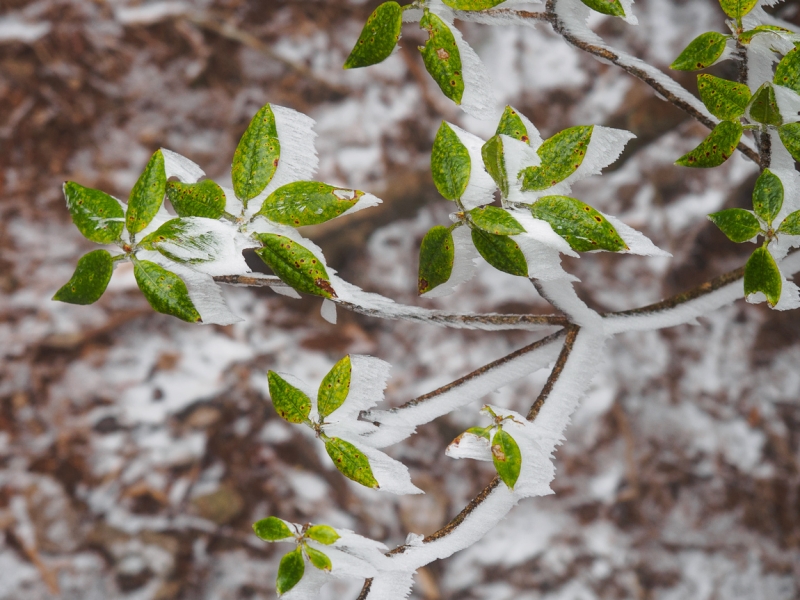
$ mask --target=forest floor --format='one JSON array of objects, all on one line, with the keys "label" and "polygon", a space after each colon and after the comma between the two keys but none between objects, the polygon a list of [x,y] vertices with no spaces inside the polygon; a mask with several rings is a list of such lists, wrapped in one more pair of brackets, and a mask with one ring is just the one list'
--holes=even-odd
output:
[{"label": "forest floor", "polygon": [[[424,496],[396,498],[364,490],[333,471],[303,436],[277,417],[265,393],[267,369],[286,370],[314,383],[345,353],[372,354],[393,364],[386,403],[397,406],[533,341],[531,332],[489,333],[377,320],[340,311],[336,326],[321,319],[318,299],[294,300],[265,291],[229,288],[225,298],[246,321],[232,326],[192,326],[151,311],[125,267],[116,271],[107,295],[88,308],[49,301],[91,246],[72,225],[60,188],[67,179],[125,198],[150,154],[161,145],[193,159],[214,179],[226,184],[234,147],[254,112],[267,101],[305,112],[317,120],[320,180],[370,191],[385,200],[381,206],[306,231],[344,278],[405,303],[486,312],[549,312],[528,281],[484,268],[454,296],[433,302],[416,297],[416,262],[420,240],[430,226],[447,223],[452,205],[437,195],[427,170],[432,139],[442,118],[486,138],[495,126],[466,117],[443,98],[425,72],[415,47],[425,39],[414,25],[405,25],[402,49],[379,67],[345,72],[340,67],[376,1],[216,0],[132,3],[77,0],[5,0],[0,11],[0,600],[221,600],[273,598],[279,552],[252,535],[251,523],[268,515],[332,524],[396,546],[411,532],[429,534],[455,515],[492,477],[491,466],[444,457],[446,443],[475,422],[480,404],[421,427],[417,436],[388,450],[407,465]],[[800,588],[800,317],[739,302],[685,327],[619,336],[608,345],[604,365],[556,456],[555,495],[525,501],[481,543],[418,571],[412,598],[487,600],[792,600]],[[673,259],[594,254],[566,261],[586,302],[605,311],[632,308],[684,290],[744,263],[749,248],[731,243],[704,218],[710,211],[748,204],[757,168],[739,155],[713,171],[680,169],[672,162],[699,142],[707,130],[656,97],[646,85],[567,46],[547,28],[464,26],[465,37],[489,65],[499,98],[527,114],[546,138],[570,125],[596,123],[631,130],[638,136],[614,168],[575,187],[574,195],[642,230]],[[664,69],[694,35],[725,26],[716,1],[637,0],[638,27],[599,17],[592,25],[603,37]],[[543,385],[547,373],[539,371],[484,400],[525,412]],[[361,581],[326,586],[325,599],[356,598]],[[798,5],[788,2],[781,15],[800,25]],[[694,91],[694,75],[676,77]],[[726,63],[711,72],[732,76]]]}]

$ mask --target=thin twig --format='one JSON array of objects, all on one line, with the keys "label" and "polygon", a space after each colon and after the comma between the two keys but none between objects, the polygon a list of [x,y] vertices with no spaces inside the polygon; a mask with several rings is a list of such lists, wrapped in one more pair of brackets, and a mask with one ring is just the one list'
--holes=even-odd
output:
[{"label": "thin twig", "polygon": [[580,328],[574,324],[561,331],[566,333],[566,338],[559,356],[550,374],[546,383],[537,399],[531,407],[526,417],[528,421],[534,421],[538,415],[542,407],[552,391],[555,384],[559,379],[562,373],[571,353]]}]

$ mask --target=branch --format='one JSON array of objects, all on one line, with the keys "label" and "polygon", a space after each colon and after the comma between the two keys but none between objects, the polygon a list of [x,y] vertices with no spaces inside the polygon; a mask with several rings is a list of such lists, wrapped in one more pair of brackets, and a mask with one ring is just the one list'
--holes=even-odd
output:
[{"label": "branch", "polygon": [[[338,298],[331,299],[338,306],[350,311],[368,316],[393,320],[404,320],[455,328],[491,330],[536,330],[553,326],[565,326],[569,323],[567,317],[559,315],[534,315],[449,313],[442,311],[400,304],[376,294],[369,294],[380,300],[382,305],[365,306]],[[249,287],[291,287],[276,277],[264,276],[227,275],[213,277],[217,283]]]},{"label": "branch", "polygon": [[545,402],[550,395],[555,385],[561,376],[573,349],[575,341],[580,330],[580,327],[572,325],[566,328],[566,338],[564,344],[557,360],[546,383],[537,399],[531,407],[526,417],[528,421],[534,421],[538,415]]}]

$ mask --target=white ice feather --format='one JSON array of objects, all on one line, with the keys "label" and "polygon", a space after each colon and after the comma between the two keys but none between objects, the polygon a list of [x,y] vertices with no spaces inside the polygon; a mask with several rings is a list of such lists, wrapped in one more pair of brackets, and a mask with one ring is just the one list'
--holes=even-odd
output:
[{"label": "white ice feather", "polygon": [[560,255],[561,253],[576,257],[580,257],[562,237],[554,232],[551,225],[545,221],[533,218],[529,211],[513,209],[508,211],[525,229],[526,233],[509,237],[516,241],[524,255],[528,264],[528,277],[543,281],[563,280],[578,281],[576,277],[568,273],[562,269]]},{"label": "white ice feather", "polygon": [[291,109],[271,104],[275,120],[280,146],[280,156],[278,166],[271,181],[262,192],[252,199],[248,201],[247,216],[251,216],[259,210],[264,200],[274,191],[284,185],[297,181],[311,179],[316,172],[319,163],[315,144],[316,133],[312,130],[316,122],[308,116]]},{"label": "white ice feather", "polygon": [[358,200],[356,204],[340,215],[339,217],[350,215],[361,210],[382,204],[383,201],[379,198],[369,193],[364,193],[364,195]]},{"label": "white ice feather", "polygon": [[[503,146],[503,153],[509,191],[507,197],[508,202],[526,202],[525,198],[522,192],[522,184],[519,175],[522,170],[528,167],[541,166],[541,159],[533,146],[506,135],[500,135]],[[537,148],[541,145],[541,138],[539,138]],[[533,124],[527,127],[530,131]]]},{"label": "white ice feather", "polygon": [[633,13],[633,6],[634,0],[619,0],[624,10],[625,15],[623,18],[623,20],[632,25],[637,25],[638,21],[637,17]]},{"label": "white ice feather", "polygon": [[337,322],[337,315],[336,304],[327,298],[323,300],[321,306],[320,313],[323,319],[330,323],[335,325]]},{"label": "white ice feather", "polygon": [[370,588],[369,597],[370,600],[405,600],[410,595],[413,584],[413,578],[414,570],[409,571],[384,571],[379,573],[373,580]]},{"label": "white ice feather", "polygon": [[195,183],[206,174],[201,167],[189,159],[177,153],[161,147],[162,154],[164,159],[165,169],[167,179],[174,176],[184,183]]},{"label": "white ice feather", "polygon": [[393,459],[383,452],[373,447],[367,445],[360,439],[348,439],[342,438],[354,445],[368,459],[373,475],[379,486],[379,491],[400,495],[415,494],[425,493],[412,484],[407,466],[398,461]]},{"label": "white ice feather", "polygon": [[791,123],[800,121],[800,95],[790,88],[775,84],[774,88],[776,99],[780,113],[784,123]]},{"label": "white ice feather", "polygon": [[464,458],[485,461],[492,461],[491,446],[490,441],[486,438],[469,432],[465,432],[461,434],[447,446],[445,453],[447,456],[456,459],[460,459]]},{"label": "white ice feather", "polygon": [[372,408],[384,400],[384,390],[390,375],[391,365],[383,360],[374,357],[361,355],[350,355],[351,367],[351,378],[349,392],[343,404],[325,419],[329,423],[339,423],[357,420],[361,412]]},{"label": "white ice feather", "polygon": [[628,250],[621,252],[622,253],[646,256],[659,256],[672,257],[670,253],[659,248],[647,237],[642,233],[630,227],[615,217],[601,213],[611,224],[617,231],[622,239],[628,247]]},{"label": "white ice feather", "polygon": [[491,203],[496,186],[494,181],[485,169],[482,157],[481,150],[485,142],[480,138],[468,132],[453,124],[447,123],[468,151],[471,164],[469,182],[461,198],[461,202],[467,210],[480,206]]},{"label": "white ice feather", "polygon": [[422,297],[431,298],[441,297],[452,294],[457,286],[473,278],[477,270],[477,263],[479,256],[477,251],[472,243],[470,229],[465,226],[454,229],[452,233],[454,244],[454,263],[450,278],[444,283],[423,294]]},{"label": "white ice feather", "polygon": [[234,190],[225,186],[220,186],[224,193],[226,201],[225,211],[232,215],[238,216],[243,214],[243,204],[236,196]]},{"label": "white ice feather", "polygon": [[290,287],[286,286],[270,286],[271,290],[276,293],[293,299],[298,299],[303,298],[297,291]]}]

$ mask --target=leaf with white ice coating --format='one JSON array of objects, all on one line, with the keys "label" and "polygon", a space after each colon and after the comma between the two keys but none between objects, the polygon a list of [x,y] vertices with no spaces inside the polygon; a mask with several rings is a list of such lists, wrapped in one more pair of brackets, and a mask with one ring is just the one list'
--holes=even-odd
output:
[{"label": "leaf with white ice coating", "polygon": [[201,322],[201,317],[190,297],[186,285],[182,279],[154,262],[143,260],[134,260],[134,276],[140,289],[154,310],[158,312],[175,316],[187,322]]},{"label": "leaf with white ice coating", "polygon": [[461,104],[465,88],[462,70],[462,63],[460,54],[455,38],[446,22],[437,15],[426,9],[420,22],[420,28],[428,31],[429,38],[424,47],[419,47],[426,69],[439,86],[443,93],[457,104]]},{"label": "leaf with white ice coating", "polygon": [[335,364],[323,379],[319,387],[318,394],[318,410],[320,417],[324,418],[328,416],[341,406],[346,399],[350,390],[352,367],[350,356],[347,355]]},{"label": "leaf with white ice coating", "polygon": [[327,452],[333,463],[340,472],[348,478],[366,487],[377,489],[379,486],[378,482],[375,478],[368,460],[365,455],[352,444],[339,438],[333,437],[325,441],[325,447]]},{"label": "leaf with white ice coating", "polygon": [[754,251],[745,266],[744,281],[744,290],[745,298],[760,291],[765,295],[769,305],[774,307],[780,299],[782,288],[782,277],[776,262],[767,248],[762,246]]},{"label": "leaf with white ice coating", "polygon": [[592,207],[574,198],[556,195],[543,197],[531,206],[531,213],[533,217],[548,222],[556,233],[566,240],[574,250],[581,252],[600,250],[615,252],[627,250],[628,247],[612,224],[600,213]]},{"label": "leaf with white ice coating", "polygon": [[276,171],[280,160],[281,146],[278,135],[275,117],[270,105],[266,104],[254,116],[240,140],[234,153],[231,173],[234,191],[236,195],[246,207],[249,200],[255,197],[263,191],[272,179]]},{"label": "leaf with white ice coating", "polygon": [[82,234],[89,240],[97,243],[106,244],[113,242],[119,239],[123,229],[125,214],[122,207],[118,201],[102,191],[86,187],[71,181],[66,181],[63,189],[69,211],[72,217],[73,222]]},{"label": "leaf with white ice coating", "polygon": [[279,416],[291,423],[298,424],[306,422],[309,416],[312,403],[308,396],[302,391],[288,382],[279,375],[273,371],[268,371],[268,380],[270,395],[275,409]]},{"label": "leaf with white ice coating", "polygon": [[313,253],[301,245],[288,237],[275,234],[256,234],[255,237],[262,243],[263,247],[256,250],[256,254],[269,266],[280,279],[299,291],[328,298],[333,298],[337,297],[325,268]]},{"label": "leaf with white ice coating", "polygon": [[528,167],[522,171],[522,191],[537,191],[549,188],[566,179],[580,167],[584,159],[594,130],[594,126],[576,126],[564,130],[545,141],[539,148],[537,152],[541,159],[541,166]]}]

